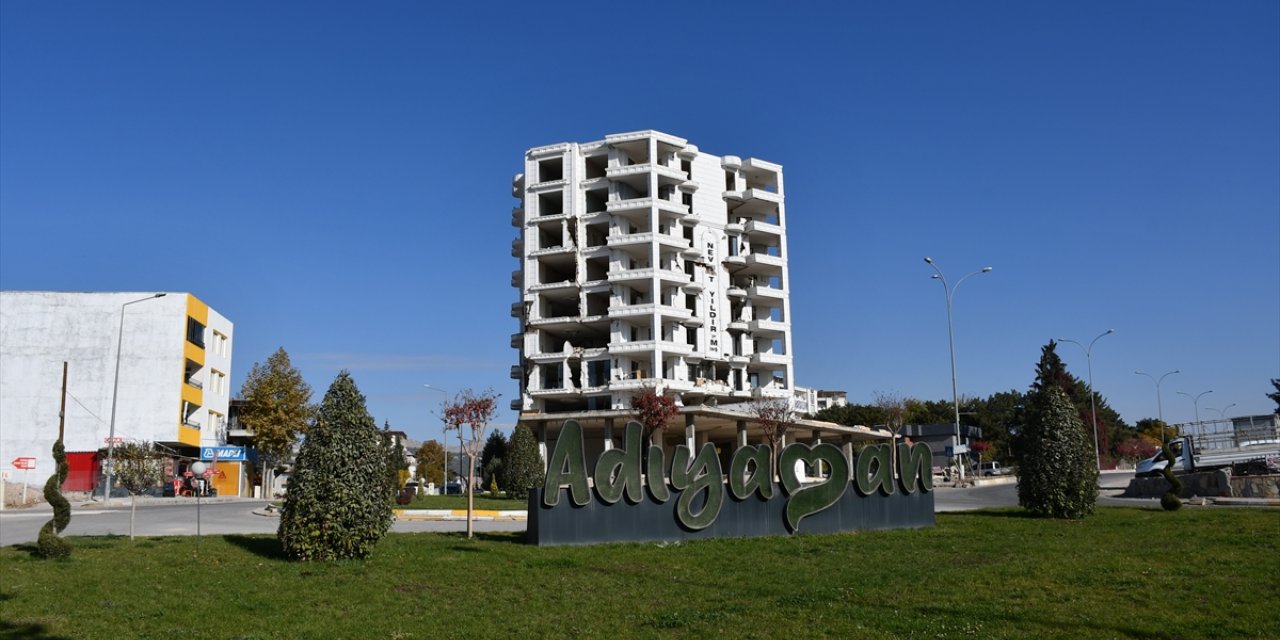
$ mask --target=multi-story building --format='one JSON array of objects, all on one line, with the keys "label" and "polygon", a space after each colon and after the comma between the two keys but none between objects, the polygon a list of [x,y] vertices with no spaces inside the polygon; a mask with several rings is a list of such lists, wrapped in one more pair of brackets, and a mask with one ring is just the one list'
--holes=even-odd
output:
[{"label": "multi-story building", "polygon": [[[200,448],[226,444],[233,330],[232,322],[189,293],[88,293],[0,291],[0,458],[35,457],[34,477],[45,478],[53,472],[51,448],[58,435],[64,361],[67,365],[64,436],[71,472],[64,490],[89,490],[96,487],[109,442],[113,411],[117,442],[131,440],[152,441],[174,452],[173,462],[200,458]],[[212,480],[221,492],[235,492],[239,485],[240,463],[220,464],[219,477]]]},{"label": "multi-story building", "polygon": [[710,399],[726,404],[765,397],[790,397],[792,372],[784,192],[781,166],[764,161],[703,153],[683,139],[652,130],[607,136],[604,140],[583,144],[565,143],[528,150],[523,174],[515,179],[514,195],[522,201],[512,214],[521,236],[513,244],[513,254],[522,261],[511,282],[522,294],[511,310],[522,326],[511,342],[522,354],[512,372],[521,382],[520,411],[551,412],[628,408],[631,396],[646,386],[677,394],[688,404]]},{"label": "multi-story building", "polygon": [[[512,195],[521,201],[512,211],[512,224],[520,231],[511,252],[521,262],[510,279],[521,295],[510,311],[520,324],[510,343],[521,353],[510,374],[519,381],[520,395],[512,404],[524,421],[542,425],[561,417],[612,419],[629,411],[631,398],[647,387],[675,397],[691,427],[695,416],[690,407],[743,408],[750,402],[775,398],[790,401],[794,392],[783,167],[760,159],[709,155],[681,138],[654,130],[611,135],[589,143],[562,143],[531,149],[525,153],[524,172],[514,178]],[[700,424],[712,421],[705,411]]]}]

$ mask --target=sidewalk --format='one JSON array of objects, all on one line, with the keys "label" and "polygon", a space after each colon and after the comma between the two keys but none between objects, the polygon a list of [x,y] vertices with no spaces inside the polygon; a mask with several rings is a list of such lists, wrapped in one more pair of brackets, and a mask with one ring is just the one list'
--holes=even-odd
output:
[{"label": "sidewalk", "polygon": [[[466,521],[467,513],[466,509],[394,509],[393,512],[397,520],[408,521]],[[473,513],[473,521],[527,521],[527,510],[489,510],[475,509]],[[269,504],[253,511],[255,515],[267,517],[280,517],[279,508]]]}]

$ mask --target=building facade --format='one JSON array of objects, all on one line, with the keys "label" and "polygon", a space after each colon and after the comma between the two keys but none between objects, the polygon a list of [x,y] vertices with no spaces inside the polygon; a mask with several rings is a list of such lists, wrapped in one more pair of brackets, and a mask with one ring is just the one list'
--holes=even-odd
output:
[{"label": "building facade", "polygon": [[520,293],[511,310],[520,327],[511,339],[520,356],[511,373],[519,381],[520,393],[512,408],[523,412],[550,413],[629,408],[630,397],[647,386],[677,396],[684,405],[712,401],[722,405],[759,399],[791,397],[793,381],[783,168],[767,161],[706,154],[683,139],[653,130],[607,136],[596,142],[558,144],[531,149],[525,154],[524,171],[514,179],[513,195],[520,200],[511,217],[520,235],[512,244],[512,255],[521,261],[510,282]]},{"label": "building facade", "polygon": [[[511,403],[522,424],[532,427],[545,453],[569,418],[582,426],[588,458],[617,446],[625,422],[633,418],[631,398],[647,389],[675,398],[683,423],[654,434],[654,443],[664,447],[714,445],[726,461],[735,447],[764,441],[752,407],[777,400],[796,406],[792,349],[785,193],[782,166],[759,159],[706,154],[682,138],[652,130],[610,135],[599,141],[541,146],[525,152],[523,172],[514,177],[512,223],[519,232],[510,249],[519,263],[509,282],[519,292],[510,312],[519,324],[510,345],[520,353],[510,375],[519,382],[519,396]],[[869,429],[796,419],[785,441],[834,442],[852,456],[854,441],[888,437]]]},{"label": "building facade", "polygon": [[[133,440],[155,442],[174,452],[172,474],[180,473],[180,459],[201,459],[201,448],[226,444],[231,365],[234,328],[231,322],[190,293],[89,293],[0,291],[0,458],[35,457],[34,477],[43,479],[54,472],[51,448],[58,435],[64,361],[67,365],[64,442],[72,472],[63,490],[91,490],[97,486],[110,434],[113,410],[117,442]],[[235,492],[240,485],[240,463],[219,463],[218,476],[211,479],[220,492]]]}]

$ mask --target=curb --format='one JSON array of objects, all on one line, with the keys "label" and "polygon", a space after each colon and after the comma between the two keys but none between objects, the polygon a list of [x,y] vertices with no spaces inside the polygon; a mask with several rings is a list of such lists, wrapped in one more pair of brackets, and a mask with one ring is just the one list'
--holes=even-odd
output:
[{"label": "curb", "polygon": [[[466,509],[394,509],[397,520],[419,520],[453,521],[466,520],[467,514]],[[473,521],[527,521],[527,510],[478,510],[473,510]]]}]

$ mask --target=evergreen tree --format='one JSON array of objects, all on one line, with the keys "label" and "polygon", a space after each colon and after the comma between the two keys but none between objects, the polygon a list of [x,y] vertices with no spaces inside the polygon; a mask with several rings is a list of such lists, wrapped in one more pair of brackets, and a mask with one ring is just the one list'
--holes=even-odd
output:
[{"label": "evergreen tree", "polygon": [[541,487],[545,479],[545,469],[535,437],[527,426],[521,425],[515,428],[508,446],[507,457],[502,469],[502,483],[510,498],[521,500],[527,500],[530,490]]},{"label": "evergreen tree", "polygon": [[389,422],[385,421],[381,434],[386,460],[386,479],[388,498],[394,502],[408,478],[408,464],[403,444],[399,442],[392,436]]},{"label": "evergreen tree", "polygon": [[389,528],[393,518],[391,501],[387,499],[387,456],[381,435],[349,373],[343,370],[335,379],[325,396],[298,455],[281,515],[278,535],[285,553],[292,558],[302,560],[330,560],[366,557]]},{"label": "evergreen tree", "polygon": [[1082,518],[1092,514],[1097,496],[1097,472],[1094,462],[1092,438],[1066,393],[1062,382],[1070,382],[1070,376],[1054,352],[1054,342],[1042,349],[1042,357],[1037,369],[1038,375],[1030,394],[1031,405],[1027,422],[1020,431],[1015,446],[1019,469],[1018,480],[1019,504],[1035,515],[1059,518]]},{"label": "evergreen tree", "polygon": [[47,558],[68,558],[72,552],[72,547],[67,541],[57,535],[66,529],[71,517],[70,504],[59,490],[69,474],[69,467],[61,434],[51,450],[56,464],[55,473],[47,480],[42,493],[53,509],[53,517],[38,532],[37,551],[40,556]]},{"label": "evergreen tree", "polygon": [[499,431],[494,430],[488,437],[482,450],[480,462],[483,486],[490,487],[496,480],[500,486],[505,487],[505,483],[502,480],[502,466],[507,455],[508,443],[507,438]]},{"label": "evergreen tree", "polygon": [[1270,392],[1265,395],[1269,398],[1276,403],[1276,408],[1274,413],[1280,413],[1280,378],[1274,378],[1270,381],[1275,390],[1274,392]]}]

